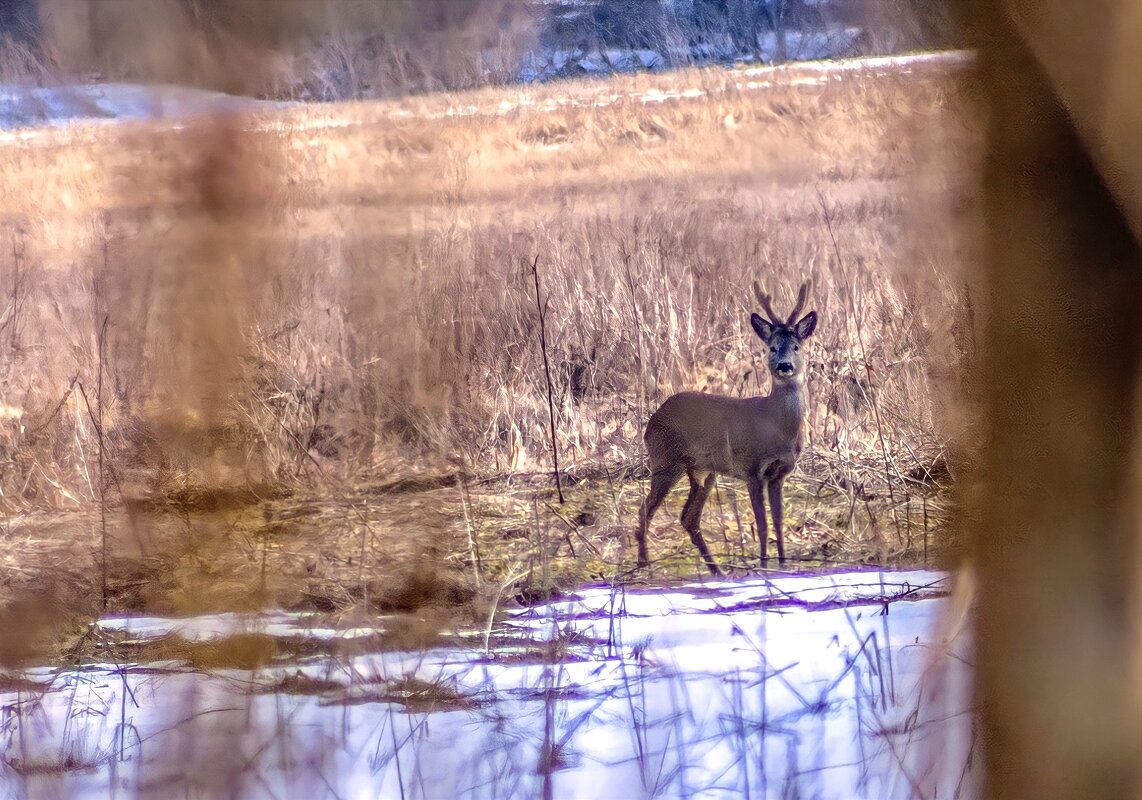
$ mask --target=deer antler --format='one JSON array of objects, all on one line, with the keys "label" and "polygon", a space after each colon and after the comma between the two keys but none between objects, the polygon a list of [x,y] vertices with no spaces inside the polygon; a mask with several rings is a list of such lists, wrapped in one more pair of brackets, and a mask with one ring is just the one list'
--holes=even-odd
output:
[{"label": "deer antler", "polygon": [[791,326],[797,321],[797,317],[805,305],[812,283],[811,279],[805,281],[800,287],[796,304],[793,310],[787,319],[785,324]]},{"label": "deer antler", "polygon": [[774,312],[771,304],[772,296],[763,292],[757,281],[754,281],[752,286],[755,296],[767,314],[770,322],[776,325],[780,325],[780,318]]}]

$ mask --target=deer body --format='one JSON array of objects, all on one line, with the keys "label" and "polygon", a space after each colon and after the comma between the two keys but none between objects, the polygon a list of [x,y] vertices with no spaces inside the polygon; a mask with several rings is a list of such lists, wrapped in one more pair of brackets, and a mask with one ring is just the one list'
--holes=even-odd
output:
[{"label": "deer body", "polygon": [[771,475],[783,468],[792,469],[801,450],[803,392],[782,387],[782,392],[763,397],[741,398],[694,392],[685,392],[672,396],[651,416],[645,435],[649,451],[658,455],[657,461],[667,460],[683,464],[688,471],[713,472],[747,480],[752,476]]},{"label": "deer body", "polygon": [[700,516],[717,474],[733,476],[746,482],[757,526],[763,562],[767,560],[768,529],[765,506],[766,493],[771,507],[779,561],[784,564],[782,493],[784,479],[794,468],[803,445],[803,417],[806,401],[800,346],[814,331],[817,319],[815,311],[794,322],[805,302],[809,286],[802,285],[797,306],[787,320],[780,322],[770,307],[770,298],[755,285],[755,291],[770,319],[753,314],[750,321],[756,333],[770,348],[768,363],[774,388],[768,396],[741,398],[694,392],[679,393],[668,398],[650,418],[644,435],[651,468],[651,487],[641,509],[638,533],[639,567],[649,563],[645,537],[651,518],[669,491],[684,474],[689,478],[690,492],[680,518],[711,573],[720,575],[700,532]]}]

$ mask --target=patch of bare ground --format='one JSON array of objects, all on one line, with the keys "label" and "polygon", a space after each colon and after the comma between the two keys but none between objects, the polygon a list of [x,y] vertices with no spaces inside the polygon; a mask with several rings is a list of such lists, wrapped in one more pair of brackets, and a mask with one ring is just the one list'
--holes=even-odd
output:
[{"label": "patch of bare ground", "polygon": [[[807,451],[788,485],[788,549],[806,563],[920,561],[947,547],[947,492],[963,450],[949,446],[962,404],[960,365],[971,347],[971,314],[958,268],[978,256],[972,187],[979,155],[974,111],[957,89],[971,65],[947,61],[829,73],[704,70],[373,103],[291,107],[214,119],[75,126],[0,138],[0,405],[0,469],[5,603],[32,586],[70,586],[51,602],[72,611],[252,608],[374,609],[465,608],[474,620],[511,597],[536,598],[578,581],[628,579],[630,539],[643,489],[642,425],[658,401],[683,388],[746,394],[768,391],[747,319],[754,279],[782,296],[810,276],[821,324],[812,351]],[[725,479],[710,502],[704,520],[716,557],[732,569],[754,569],[758,548],[742,486]],[[538,254],[560,461],[572,479],[562,506],[551,490],[547,396],[530,265]],[[695,574],[697,566],[672,501],[651,534],[659,575]]]}]

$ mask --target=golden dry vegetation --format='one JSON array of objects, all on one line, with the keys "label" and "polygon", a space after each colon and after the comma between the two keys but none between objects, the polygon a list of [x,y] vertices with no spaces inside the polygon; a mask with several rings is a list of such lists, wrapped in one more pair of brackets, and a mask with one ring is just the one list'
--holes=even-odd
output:
[{"label": "golden dry vegetation", "polygon": [[[962,267],[976,259],[978,121],[960,87],[971,67],[960,58],[824,73],[807,66],[755,71],[711,69],[354,104],[257,107],[213,116],[14,132],[0,137],[0,404],[0,492],[8,598],[32,587],[66,609],[141,608],[179,612],[251,606],[399,608],[482,597],[473,614],[515,592],[524,600],[579,581],[623,577],[633,564],[633,531],[645,478],[640,429],[658,401],[688,387],[743,395],[768,391],[748,319],[756,279],[787,303],[800,280],[812,276],[821,321],[811,357],[809,445],[787,491],[788,550],[805,562],[917,562],[945,546],[952,433],[964,444],[962,366],[973,345]],[[758,550],[744,487],[723,479],[704,516],[715,557],[732,567],[755,568]],[[667,574],[693,575],[701,566],[673,513],[659,515],[651,549]],[[532,261],[541,279],[565,506],[555,498]]]}]

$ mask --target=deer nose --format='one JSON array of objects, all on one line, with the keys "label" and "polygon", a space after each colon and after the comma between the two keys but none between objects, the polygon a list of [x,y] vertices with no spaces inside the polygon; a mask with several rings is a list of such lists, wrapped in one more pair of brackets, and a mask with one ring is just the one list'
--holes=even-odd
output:
[{"label": "deer nose", "polygon": [[791,375],[795,372],[795,368],[791,362],[779,362],[776,368],[776,371],[783,376],[787,376]]}]

